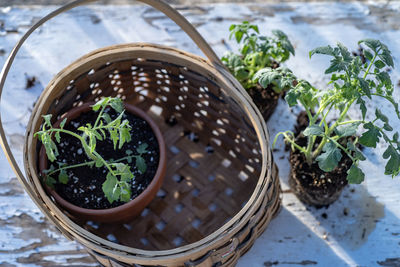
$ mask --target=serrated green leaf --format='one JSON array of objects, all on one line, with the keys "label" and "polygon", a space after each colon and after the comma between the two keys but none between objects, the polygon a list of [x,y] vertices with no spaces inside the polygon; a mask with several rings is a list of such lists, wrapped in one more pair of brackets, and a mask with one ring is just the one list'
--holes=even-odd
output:
[{"label": "serrated green leaf", "polygon": [[349,51],[342,43],[338,42],[337,45],[338,49],[339,47],[340,54],[341,54],[344,61],[349,62],[353,59],[353,58],[350,52]]},{"label": "serrated green leaf", "polygon": [[139,145],[137,149],[136,148],[137,153],[142,154],[146,153],[147,151],[148,145],[147,143],[143,143]]},{"label": "serrated green leaf", "polygon": [[41,141],[45,148],[46,154],[48,158],[51,162],[55,161],[57,156],[58,156],[58,151],[57,147],[54,142],[51,138],[49,134],[48,135],[47,133],[42,135],[42,139]]},{"label": "serrated green leaf", "polygon": [[52,114],[48,114],[46,115],[42,115],[42,116],[44,120],[44,124],[49,127],[53,126],[51,124],[51,122]]},{"label": "serrated green leaf", "polygon": [[375,148],[377,143],[379,142],[379,138],[381,137],[381,134],[379,130],[370,122],[364,125],[364,128],[369,130],[368,131],[364,132],[360,138],[359,141],[359,143],[365,146],[369,147],[373,147]]},{"label": "serrated green leaf", "polygon": [[314,49],[309,52],[309,55],[310,59],[314,54],[322,54],[334,56],[334,49],[330,46],[329,45],[327,46],[319,47]]},{"label": "serrated green leaf", "polygon": [[360,86],[362,90],[365,94],[367,97],[371,99],[371,93],[369,83],[364,79],[359,77],[358,80],[360,84]]},{"label": "serrated green leaf", "polygon": [[348,142],[347,145],[347,149],[354,152],[354,153],[353,157],[357,160],[363,161],[367,159],[366,158],[363,154],[352,142]]},{"label": "serrated green leaf", "polygon": [[275,79],[279,78],[280,76],[280,74],[276,71],[271,68],[268,67],[260,70],[254,75],[253,80],[258,81],[260,85],[264,88],[265,88],[270,84],[275,81]]},{"label": "serrated green leaf", "polygon": [[65,125],[67,121],[67,118],[64,118],[60,124],[60,127],[62,130]]},{"label": "serrated green leaf", "polygon": [[342,137],[353,136],[356,134],[358,127],[361,124],[358,122],[354,122],[356,123],[352,123],[344,125],[343,125],[336,127],[335,131],[338,136]]},{"label": "serrated green leaf", "polygon": [[383,158],[386,159],[390,158],[385,167],[385,174],[395,176],[399,174],[400,170],[400,156],[398,152],[394,147],[390,145],[385,151],[383,155]]},{"label": "serrated green leaf", "polygon": [[300,95],[296,90],[292,89],[286,93],[285,100],[291,108],[292,107],[298,104],[298,99]]},{"label": "serrated green leaf", "polygon": [[244,33],[239,31],[238,30],[235,34],[235,38],[238,44],[239,43],[240,43],[242,39]]},{"label": "serrated green leaf", "polygon": [[386,72],[381,72],[377,74],[376,77],[386,88],[391,88],[392,86],[392,82],[390,77],[388,73]]},{"label": "serrated green leaf", "polygon": [[120,134],[119,139],[119,149],[121,149],[124,143],[129,142],[131,141],[130,128],[129,124],[126,123],[130,123],[128,121],[124,121],[123,126],[121,125],[122,128],[120,128],[119,133]]},{"label": "serrated green leaf", "polygon": [[366,45],[366,46],[370,48],[371,48],[375,53],[380,46],[381,46],[381,42],[379,40],[371,39],[363,39],[358,42],[358,44],[362,44],[362,43]]},{"label": "serrated green leaf", "polygon": [[128,184],[127,183],[123,183],[123,186],[121,186],[120,200],[123,202],[127,202],[130,201],[131,196],[131,192]]},{"label": "serrated green leaf", "polygon": [[106,177],[106,179],[102,186],[102,189],[106,197],[110,203],[112,203],[120,198],[117,190],[117,183],[118,181],[116,177],[110,172],[109,172]]},{"label": "serrated green leaf", "polygon": [[109,130],[110,137],[113,143],[114,149],[115,151],[118,143],[119,137],[119,135],[117,131],[118,130],[110,129]]},{"label": "serrated green leaf", "polygon": [[385,129],[387,131],[393,131],[393,128],[387,123],[385,123],[383,127],[383,129]]},{"label": "serrated green leaf", "polygon": [[130,167],[129,166],[125,164],[126,167],[125,167],[123,171],[120,172],[121,179],[119,180],[127,182],[132,180],[134,177],[133,173],[130,171]]},{"label": "serrated green leaf", "polygon": [[58,144],[59,142],[60,144],[61,139],[60,134],[60,132],[56,132],[55,134],[55,138]]},{"label": "serrated green leaf", "polygon": [[110,106],[118,113],[122,113],[124,109],[124,106],[122,100],[119,98],[111,98],[110,102],[109,103]]},{"label": "serrated green leaf", "polygon": [[397,132],[393,135],[393,139],[396,143],[398,141],[399,137],[399,133]]},{"label": "serrated green leaf", "polygon": [[347,181],[351,184],[359,184],[364,181],[365,175],[360,168],[353,164],[347,172]]},{"label": "serrated green leaf", "polygon": [[363,53],[366,59],[368,59],[370,62],[373,58],[373,54],[368,50],[364,50]]},{"label": "serrated green leaf", "polygon": [[394,67],[394,62],[390,52],[389,49],[388,50],[386,46],[382,49],[382,53],[377,56],[388,66],[393,67]]},{"label": "serrated green leaf", "polygon": [[304,135],[307,136],[319,136],[323,134],[324,132],[324,130],[322,126],[316,125],[310,125],[312,126],[308,126],[303,132]]},{"label": "serrated green leaf", "polygon": [[104,140],[103,139],[103,138],[99,131],[96,130],[92,130],[92,133],[95,138],[100,141]]},{"label": "serrated green leaf", "polygon": [[68,183],[69,177],[67,173],[63,168],[62,170],[60,170],[58,177],[58,181],[63,184],[67,184]]},{"label": "serrated green leaf", "polygon": [[362,98],[358,98],[357,103],[358,104],[360,105],[360,109],[362,113],[362,119],[365,120],[366,112],[367,112],[367,108],[365,102]]},{"label": "serrated green leaf", "polygon": [[101,116],[105,121],[107,124],[111,122],[112,120],[109,114],[107,113],[103,113]]},{"label": "serrated green leaf", "polygon": [[385,67],[386,66],[384,62],[380,60],[376,60],[374,63],[375,67],[379,69],[381,69]]},{"label": "serrated green leaf", "polygon": [[259,33],[259,29],[257,25],[250,25],[250,28],[254,30],[255,32]]},{"label": "serrated green leaf", "polygon": [[136,167],[143,175],[146,172],[147,166],[145,161],[143,157],[139,156],[137,156],[136,159]]},{"label": "serrated green leaf", "polygon": [[329,142],[324,145],[323,149],[323,153],[320,154],[316,159],[321,170],[328,172],[332,171],[338,164],[341,160],[342,156],[340,149],[338,149],[334,143],[330,142]]},{"label": "serrated green leaf", "polygon": [[45,184],[52,189],[56,188],[55,187],[55,184],[58,182],[52,177],[47,175],[44,180]]},{"label": "serrated green leaf", "polygon": [[335,58],[330,61],[331,65],[325,70],[325,74],[329,74],[335,72],[345,71],[348,64],[341,59],[339,58]]},{"label": "serrated green leaf", "polygon": [[122,173],[126,171],[127,165],[123,163],[114,163],[112,164],[114,167],[119,172],[117,173]]},{"label": "serrated green leaf", "polygon": [[110,100],[110,97],[104,97],[93,105],[92,108],[93,111],[97,111],[102,107],[106,106]]}]

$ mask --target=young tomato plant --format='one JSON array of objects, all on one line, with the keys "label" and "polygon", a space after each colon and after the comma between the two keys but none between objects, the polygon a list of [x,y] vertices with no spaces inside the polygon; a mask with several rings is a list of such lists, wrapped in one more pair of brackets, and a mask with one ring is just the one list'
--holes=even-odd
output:
[{"label": "young tomato plant", "polygon": [[[279,30],[272,30],[272,37],[264,36],[259,34],[258,26],[253,25],[246,21],[241,24],[231,25],[229,29],[230,33],[230,39],[234,38],[240,46],[239,55],[232,52],[227,53],[222,57],[222,61],[240,83],[247,89],[257,86],[258,79],[255,75],[258,71],[266,67],[271,67],[279,64],[287,60],[291,54],[295,54],[294,49],[286,34]],[[272,87],[275,92],[279,93],[284,89],[278,84]]]},{"label": "young tomato plant", "polygon": [[[147,144],[143,143],[136,148],[137,155],[128,149],[126,152],[127,156],[116,160],[108,160],[103,158],[96,150],[97,141],[102,141],[108,138],[111,140],[114,146],[114,150],[121,149],[126,142],[130,142],[131,138],[129,120],[123,119],[124,109],[123,104],[120,98],[105,97],[92,106],[92,110],[99,113],[93,126],[89,122],[84,126],[80,126],[77,133],[64,129],[67,119],[65,118],[60,124],[59,128],[54,128],[51,123],[51,114],[43,116],[44,120],[42,130],[35,133],[44,146],[49,161],[57,164],[58,168],[51,164],[49,169],[45,171],[45,183],[52,188],[57,181],[54,177],[58,177],[58,182],[63,184],[67,184],[69,178],[67,174],[68,169],[85,166],[98,168],[105,167],[107,171],[106,179],[102,186],[103,192],[110,203],[119,200],[125,202],[129,202],[131,195],[131,189],[130,182],[134,179],[134,175],[130,169],[129,163],[135,158],[135,166],[141,173],[145,172],[147,167],[144,159],[142,155],[147,152]],[[71,165],[61,162],[57,162],[58,151],[56,143],[60,143],[62,140],[60,133],[70,135],[78,139],[88,159],[87,161],[77,164]],[[113,120],[105,110],[109,106],[117,112],[117,117]]]},{"label": "young tomato plant", "polygon": [[[301,146],[297,143],[293,132],[289,131],[278,133],[274,141],[274,145],[279,135],[283,135],[286,142],[290,143],[292,150],[296,149],[305,155],[306,160],[310,164],[316,161],[320,169],[326,172],[332,171],[339,163],[344,152],[352,161],[352,165],[347,172],[347,179],[349,183],[361,183],[364,179],[365,175],[359,167],[359,162],[366,159],[358,148],[357,144],[375,148],[378,142],[382,141],[387,144],[387,148],[383,155],[383,159],[388,159],[385,169],[385,174],[395,176],[400,173],[400,145],[398,132],[391,134],[393,130],[388,118],[377,107],[372,113],[376,114],[371,121],[366,118],[369,107],[366,103],[377,97],[385,100],[392,106],[396,115],[400,119],[399,105],[392,96],[394,88],[388,72],[390,67],[394,67],[393,59],[387,46],[377,40],[367,39],[359,41],[359,45],[365,46],[364,55],[367,60],[363,65],[360,56],[353,56],[346,47],[339,43],[334,48],[330,46],[316,48],[309,53],[310,58],[315,54],[322,54],[331,56],[330,66],[326,69],[325,74],[331,74],[330,86],[324,90],[315,88],[306,81],[297,79],[290,71],[280,71],[269,68],[260,70],[258,74],[261,85],[265,86],[270,83],[275,82],[292,85],[285,98],[290,107],[300,104],[305,110],[308,116],[309,124],[302,134],[307,137],[307,146]],[[360,110],[360,118],[356,119],[350,118],[348,111],[353,105]],[[339,114],[337,118],[328,123],[327,119],[332,112]],[[361,136],[357,137],[357,131],[360,127],[364,129]]]}]

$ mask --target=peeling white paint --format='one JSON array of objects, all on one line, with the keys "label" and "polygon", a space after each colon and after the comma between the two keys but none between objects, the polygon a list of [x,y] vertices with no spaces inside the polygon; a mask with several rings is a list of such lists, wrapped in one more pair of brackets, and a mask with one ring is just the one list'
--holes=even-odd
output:
[{"label": "peeling white paint", "polygon": [[[372,266],[388,258],[399,257],[400,245],[400,212],[398,205],[400,198],[400,180],[382,175],[384,162],[381,158],[382,146],[375,150],[366,149],[368,160],[361,165],[367,175],[364,185],[347,187],[339,200],[327,209],[317,210],[305,207],[290,193],[284,194],[282,211],[248,253],[240,259],[238,266],[266,266],[273,264],[292,266],[307,263],[317,262],[320,266]],[[7,81],[0,108],[4,127],[18,162],[22,166],[21,138],[24,134],[33,104],[43,88],[58,71],[80,56],[98,48],[117,43],[142,41],[153,42],[176,47],[193,53],[202,54],[190,39],[166,18],[144,6],[89,6],[74,10],[45,25],[27,41],[17,58]],[[279,28],[288,34],[296,48],[296,56],[286,63],[298,76],[308,80],[317,86],[323,86],[328,77],[320,75],[328,63],[327,58],[320,56],[308,59],[308,51],[317,46],[331,44],[340,41],[353,50],[357,50],[357,40],[365,38],[378,38],[388,45],[395,58],[395,63],[399,68],[391,73],[395,83],[400,79],[400,30],[397,26],[400,13],[400,2],[384,4],[371,1],[367,3],[292,3],[270,4],[211,4],[183,9],[182,13],[194,24],[219,55],[230,49],[238,48],[228,38],[228,26],[246,19],[258,24],[262,33],[269,34],[271,29]],[[34,253],[50,253],[44,259],[59,265],[72,265],[67,259],[87,256],[82,247],[65,239],[53,226],[49,225],[27,195],[19,190],[10,182],[15,176],[2,153],[0,153],[0,238],[3,242],[0,248],[0,262],[19,265],[17,261]],[[0,32],[0,48],[5,50],[5,55],[0,55],[0,65],[4,64],[7,55],[20,37],[33,23],[56,7],[1,8],[0,20],[5,22],[5,29],[17,29],[18,33]],[[291,110],[281,101],[268,126],[271,136],[295,122],[295,110]],[[287,191],[288,157],[281,141],[277,146],[275,158],[279,166],[283,189]],[[38,83],[32,88],[25,90],[26,75],[37,77]],[[375,104],[379,107],[394,120],[390,107],[384,105],[379,100]],[[25,215],[33,223],[27,227],[18,218]],[[18,250],[36,242],[43,243],[24,251]],[[79,266],[94,265],[93,261],[86,259]],[[16,225],[9,225],[6,220],[15,219]],[[393,128],[400,129],[400,122],[396,121]],[[33,262],[28,262],[26,266],[38,266]],[[399,99],[399,86],[394,96]],[[352,115],[357,115],[357,110],[352,110]],[[346,208],[348,215],[343,215]],[[14,192],[11,196],[6,192]],[[325,212],[327,219],[322,217]]]}]

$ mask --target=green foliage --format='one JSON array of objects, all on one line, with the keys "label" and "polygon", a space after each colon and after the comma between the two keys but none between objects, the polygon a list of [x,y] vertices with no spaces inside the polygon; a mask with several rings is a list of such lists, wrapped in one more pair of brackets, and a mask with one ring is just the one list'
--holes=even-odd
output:
[{"label": "green foliage", "polygon": [[333,142],[329,142],[324,145],[322,150],[323,152],[315,159],[318,163],[318,167],[319,165],[320,169],[326,172],[330,172],[331,171],[337,166],[340,161],[342,157],[342,155],[340,149]]},{"label": "green foliage", "polygon": [[[310,51],[309,56],[319,54],[331,56],[330,66],[324,72],[331,75],[331,79],[326,89],[316,89],[306,81],[298,79],[291,73],[269,68],[260,73],[259,81],[263,83],[264,87],[271,83],[291,85],[285,98],[290,107],[301,104],[308,114],[309,126],[301,133],[308,138],[307,147],[302,147],[297,144],[294,135],[283,132],[276,136],[283,135],[286,141],[291,144],[292,148],[304,153],[308,163],[318,162],[319,167],[326,172],[332,171],[339,163],[344,153],[354,162],[347,173],[347,179],[349,183],[361,183],[364,179],[365,175],[358,166],[360,161],[367,160],[358,148],[357,144],[375,148],[379,142],[384,142],[389,146],[383,155],[383,159],[388,159],[385,169],[385,174],[395,176],[400,173],[400,148],[399,135],[396,131],[390,139],[390,134],[393,130],[388,118],[379,109],[375,109],[375,118],[371,120],[365,120],[369,107],[367,103],[375,98],[382,98],[392,106],[399,120],[400,114],[398,104],[392,97],[394,88],[389,74],[390,68],[394,67],[392,56],[387,46],[377,40],[366,39],[359,42],[365,48],[364,52],[367,62],[363,64],[359,56],[353,56],[345,46],[339,43],[334,47],[329,46],[319,47]],[[353,105],[361,111],[362,119],[355,120],[349,117],[348,112]],[[327,117],[332,111],[340,115],[328,124]],[[357,131],[363,129],[361,136],[357,137]]]},{"label": "green foliage", "polygon": [[[110,203],[119,200],[125,202],[129,201],[131,196],[131,188],[130,183],[134,177],[129,165],[134,157],[136,161],[135,167],[142,173],[146,172],[147,166],[142,154],[146,154],[148,145],[144,143],[138,146],[136,155],[130,150],[126,151],[127,156],[116,160],[105,160],[96,150],[97,141],[105,140],[108,138],[113,141],[114,150],[122,148],[124,144],[131,141],[130,127],[128,119],[123,120],[124,108],[122,100],[118,98],[105,97],[92,106],[92,110],[99,113],[93,126],[89,123],[76,129],[82,134],[80,134],[63,129],[67,120],[65,119],[61,122],[59,128],[53,128],[51,121],[52,115],[43,115],[44,122],[41,130],[34,134],[44,145],[48,159],[53,163],[59,155],[56,144],[61,142],[61,138],[60,133],[71,135],[80,140],[83,149],[89,160],[80,164],[70,165],[56,162],[60,166],[56,170],[52,164],[49,169],[45,171],[45,183],[49,186],[53,188],[57,181],[52,176],[58,173],[58,183],[67,184],[69,177],[67,171],[68,169],[85,166],[100,168],[105,167],[108,171],[106,179],[102,186],[103,192]],[[109,106],[119,114],[115,119],[112,119],[109,114],[105,113],[105,108]],[[124,161],[128,163],[121,163]],[[55,142],[53,139],[54,134]]]},{"label": "green foliage", "polygon": [[[230,33],[230,39],[234,38],[239,45],[240,43],[239,54],[231,52],[226,53],[222,58],[222,61],[235,77],[246,89],[251,88],[256,86],[260,75],[256,76],[255,75],[259,70],[279,64],[287,60],[290,56],[295,54],[294,49],[286,34],[279,30],[272,30],[272,37],[260,35],[258,27],[259,26],[253,25],[246,21],[245,21],[240,24],[231,25],[229,29]],[[274,91],[279,92],[285,88],[280,84],[276,84],[272,87]]]}]

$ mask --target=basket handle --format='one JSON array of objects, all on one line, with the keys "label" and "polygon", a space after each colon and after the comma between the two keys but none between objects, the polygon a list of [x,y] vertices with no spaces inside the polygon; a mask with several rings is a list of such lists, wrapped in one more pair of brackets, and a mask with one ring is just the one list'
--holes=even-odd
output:
[{"label": "basket handle", "polygon": [[[218,57],[212,49],[191,23],[188,22],[182,15],[169,5],[162,0],[136,0],[142,2],[158,10],[163,13],[177,24],[193,41],[200,49],[209,60],[219,71],[223,71],[224,69],[223,65]],[[3,90],[7,76],[14,60],[19,50],[28,37],[39,27],[46,22],[60,14],[76,7],[89,3],[99,1],[97,0],[76,0],[53,11],[41,19],[36,23],[22,36],[13,49],[7,59],[0,73],[0,104]],[[49,211],[40,205],[40,202],[35,193],[30,187],[28,181],[25,180],[22,172],[18,165],[16,160],[12,153],[7,140],[3,126],[0,112],[0,144],[11,166],[17,177],[31,198],[48,218],[58,226],[57,221],[50,216]],[[62,231],[65,236],[69,237],[68,232]],[[64,228],[56,227],[61,230]]]}]

